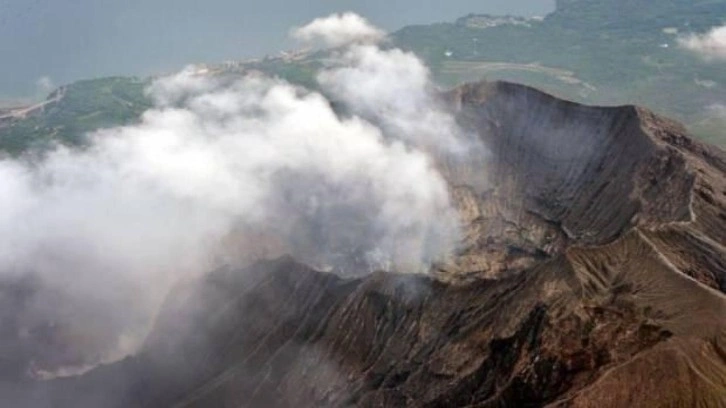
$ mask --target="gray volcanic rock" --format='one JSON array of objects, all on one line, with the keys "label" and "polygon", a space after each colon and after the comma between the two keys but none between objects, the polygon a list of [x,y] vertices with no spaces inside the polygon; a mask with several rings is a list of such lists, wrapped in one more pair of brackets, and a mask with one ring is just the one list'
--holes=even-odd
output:
[{"label": "gray volcanic rock", "polygon": [[227,268],[213,272],[200,281],[180,286],[169,298],[153,332],[138,355],[78,377],[39,383],[0,383],[0,392],[13,406],[92,407],[380,407],[631,406],[726,406],[726,155],[718,149],[691,140],[679,125],[636,107],[588,107],[566,102],[526,87],[505,83],[464,85],[446,95],[463,125],[477,134],[491,150],[486,160],[463,163],[441,162],[465,224],[466,239],[459,258],[427,277],[381,273],[350,280],[310,269],[290,258],[261,262],[244,269]]}]

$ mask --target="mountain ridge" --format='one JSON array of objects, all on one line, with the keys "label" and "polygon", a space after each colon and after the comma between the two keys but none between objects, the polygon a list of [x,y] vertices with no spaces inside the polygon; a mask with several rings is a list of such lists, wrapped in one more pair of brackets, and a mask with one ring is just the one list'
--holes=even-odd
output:
[{"label": "mountain ridge", "polygon": [[[686,124],[692,134],[713,144],[725,147],[723,106],[726,102],[726,74],[719,62],[705,60],[697,54],[679,46],[679,37],[702,33],[726,23],[726,1],[708,0],[693,2],[668,0],[648,1],[622,0],[617,7],[605,0],[579,0],[559,3],[558,9],[543,18],[506,17],[471,14],[452,23],[407,26],[390,34],[392,45],[411,51],[427,62],[437,83],[447,88],[466,82],[502,80],[530,85],[564,98],[591,105],[614,105],[633,104],[646,107]],[[69,86],[71,93],[69,98],[41,115],[5,124],[0,120],[0,149],[14,155],[58,141],[74,145],[82,144],[85,133],[99,128],[133,123],[150,104],[142,92],[148,81],[131,78],[108,78],[80,82]],[[263,59],[231,62],[214,65],[212,70],[243,75],[246,71],[260,71],[309,87],[315,87],[315,73],[326,56],[320,52],[291,52]]]},{"label": "mountain ridge", "polygon": [[[723,151],[691,139],[678,124],[636,107],[596,108],[560,100],[535,89],[508,83],[477,83],[459,88],[445,95],[463,126],[475,131],[493,154],[484,161],[443,169],[464,224],[466,238],[456,263],[441,266],[430,276],[377,273],[354,280],[316,271],[287,257],[255,263],[247,268],[226,267],[174,290],[140,354],[115,364],[100,367],[83,376],[27,385],[27,401],[49,401],[48,406],[166,406],[189,407],[216,406],[348,406],[473,407],[520,406],[586,407],[726,405],[726,251],[720,242],[726,242],[726,158]],[[485,184],[467,184],[477,172],[488,175]]]}]

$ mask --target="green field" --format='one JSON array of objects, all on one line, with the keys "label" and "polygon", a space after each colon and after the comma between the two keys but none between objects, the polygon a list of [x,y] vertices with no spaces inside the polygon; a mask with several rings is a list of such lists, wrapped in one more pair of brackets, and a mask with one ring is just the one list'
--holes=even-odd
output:
[{"label": "green field", "polygon": [[[703,33],[715,26],[726,24],[726,0],[558,0],[558,10],[542,19],[469,15],[454,22],[405,27],[391,35],[392,45],[415,52],[429,65],[436,81],[445,88],[472,81],[485,80],[507,80],[534,86],[561,97],[584,103],[600,105],[638,104],[681,121],[699,138],[726,148],[726,109],[718,108],[726,105],[726,62],[708,61],[678,46],[678,33]],[[118,77],[77,82],[69,86],[63,99],[44,112],[0,128],[0,149],[15,155],[35,146],[44,146],[57,141],[70,144],[82,144],[86,133],[95,129],[134,122],[151,105],[143,93],[148,80]],[[294,59],[270,58],[238,65],[234,72],[257,70],[309,87],[315,87],[315,74],[326,54],[321,52]]]},{"label": "green field", "polygon": [[50,105],[43,112],[31,115],[27,119],[16,121],[6,127],[0,128],[0,148],[14,156],[32,148],[42,148],[57,141],[72,145],[78,145],[83,143],[88,132],[106,127],[111,127],[131,123],[138,120],[142,113],[152,105],[143,92],[149,81],[135,78],[115,77],[76,82],[66,87],[65,94],[59,102]]},{"label": "green field", "polygon": [[678,33],[702,33],[712,28],[726,23],[726,1],[655,0],[651,1],[616,0],[567,0],[558,2],[558,10],[543,19],[521,19],[518,23],[496,24],[498,17],[470,15],[452,23],[407,27],[394,34],[395,44],[419,54],[431,67],[438,81],[447,86],[478,79],[515,81],[538,87],[559,96],[585,103],[603,105],[639,104],[686,123],[697,136],[726,147],[726,132],[723,128],[724,118],[716,115],[712,105],[726,103],[726,63],[706,60],[678,46]]}]

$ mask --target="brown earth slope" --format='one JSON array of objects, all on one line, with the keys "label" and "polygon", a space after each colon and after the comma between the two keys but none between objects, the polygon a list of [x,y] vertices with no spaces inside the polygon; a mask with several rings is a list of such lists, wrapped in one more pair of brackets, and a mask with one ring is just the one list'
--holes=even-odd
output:
[{"label": "brown earth slope", "polygon": [[0,385],[0,393],[16,406],[91,407],[389,407],[691,407],[726,407],[726,154],[688,138],[681,126],[637,107],[588,107],[562,101],[530,88],[504,83],[466,85],[446,95],[464,125],[484,141],[490,151],[485,161],[441,163],[466,226],[466,239],[460,256],[428,277],[379,273],[353,281],[313,270],[288,258],[258,263],[246,269],[222,268],[196,283],[179,287],[167,302],[155,328],[139,355],[79,377],[40,383]]}]

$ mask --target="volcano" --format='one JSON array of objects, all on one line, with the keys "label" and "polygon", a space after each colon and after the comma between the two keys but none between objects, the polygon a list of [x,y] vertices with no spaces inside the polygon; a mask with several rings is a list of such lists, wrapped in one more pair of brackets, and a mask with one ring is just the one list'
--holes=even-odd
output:
[{"label": "volcano", "polygon": [[140,353],[124,360],[97,368],[81,376],[45,381],[7,381],[0,384],[5,406],[29,407],[565,407],[726,406],[726,152],[691,139],[681,125],[637,106],[591,107],[568,102],[522,85],[497,82],[465,85],[443,95],[462,126],[478,136],[488,148],[486,159],[439,163],[462,219],[465,239],[457,256],[425,276],[379,272],[352,279],[316,270],[290,257],[261,261],[245,268],[225,267],[177,287],[168,298]]}]

